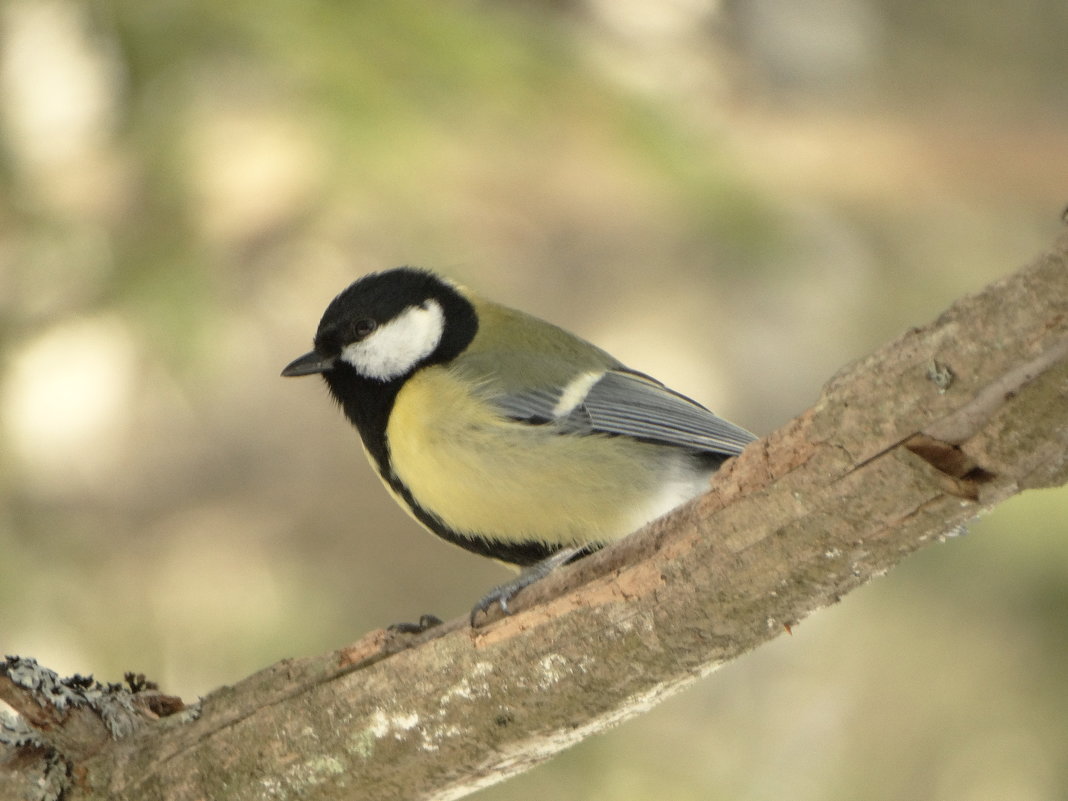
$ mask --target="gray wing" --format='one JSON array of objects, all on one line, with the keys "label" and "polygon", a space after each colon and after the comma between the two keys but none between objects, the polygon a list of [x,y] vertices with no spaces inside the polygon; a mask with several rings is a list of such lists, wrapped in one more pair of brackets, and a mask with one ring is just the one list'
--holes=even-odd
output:
[{"label": "gray wing", "polygon": [[576,387],[529,390],[494,399],[505,415],[534,424],[554,424],[564,433],[609,433],[668,444],[704,452],[735,455],[756,438],[753,434],[717,416],[701,405],[642,374],[612,370],[598,377],[590,375],[590,388],[580,397],[568,397],[569,388],[573,394]]}]

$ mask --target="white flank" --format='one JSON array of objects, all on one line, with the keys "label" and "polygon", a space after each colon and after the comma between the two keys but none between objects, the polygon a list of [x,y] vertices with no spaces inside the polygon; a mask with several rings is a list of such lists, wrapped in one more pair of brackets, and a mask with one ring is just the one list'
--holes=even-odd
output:
[{"label": "white flank", "polygon": [[628,530],[635,531],[647,524],[665,515],[674,509],[708,490],[709,486],[709,474],[704,471],[694,470],[680,464],[662,484],[656,493],[645,499],[644,503],[631,511]]},{"label": "white flank", "polygon": [[387,381],[401,376],[408,372],[420,361],[431,354],[440,342],[444,327],[444,315],[440,304],[433,300],[428,300],[421,305],[409,307],[392,320],[381,326],[365,339],[348,345],[342,350],[340,358],[352,366],[363,376],[382,381]]}]

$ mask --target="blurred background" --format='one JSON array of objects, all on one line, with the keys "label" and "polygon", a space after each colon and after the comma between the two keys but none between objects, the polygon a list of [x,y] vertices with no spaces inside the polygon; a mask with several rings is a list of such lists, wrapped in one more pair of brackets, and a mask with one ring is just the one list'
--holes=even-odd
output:
[{"label": "blurred background", "polygon": [[[0,649],[110,681],[134,669],[190,700],[285,657],[323,653],[388,622],[461,614],[507,572],[427,536],[394,505],[366,465],[355,436],[317,380],[281,380],[280,368],[307,349],[325,303],[361,273],[404,263],[437,268],[492,297],[562,324],[761,435],[814,403],[822,385],[838,368],[1036,256],[1058,236],[1068,187],[1068,4],[1052,1],[919,3],[902,0],[538,0],[419,3],[6,0],[0,15]],[[770,799],[1063,799],[1068,793],[1066,492],[1031,492],[972,525],[969,535],[923,551],[888,575],[652,711],[476,798],[490,800]]]}]

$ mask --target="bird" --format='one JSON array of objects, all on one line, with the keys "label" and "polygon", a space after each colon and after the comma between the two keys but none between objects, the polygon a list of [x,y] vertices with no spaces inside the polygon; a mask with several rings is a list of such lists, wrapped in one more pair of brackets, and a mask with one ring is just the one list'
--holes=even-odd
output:
[{"label": "bird", "polygon": [[[519,576],[485,594],[471,610],[470,623],[496,603],[506,615],[513,595],[557,567],[621,538],[707,490],[710,476],[757,437],[644,373],[633,370],[603,350],[552,323],[492,301],[433,271],[406,266],[370,273],[356,280],[329,303],[315,333],[312,350],[289,363],[280,374],[286,377],[319,375],[359,435],[370,463],[395,500],[422,526],[451,544],[520,569]],[[414,631],[440,621],[426,615]]]}]

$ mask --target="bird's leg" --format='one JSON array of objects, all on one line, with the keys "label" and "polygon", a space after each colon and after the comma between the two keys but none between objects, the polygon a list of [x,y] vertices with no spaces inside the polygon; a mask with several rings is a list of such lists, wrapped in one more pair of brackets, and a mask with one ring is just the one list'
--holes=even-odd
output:
[{"label": "bird's leg", "polygon": [[470,618],[471,626],[474,627],[477,615],[488,610],[495,602],[506,615],[510,613],[508,602],[519,591],[544,577],[556,568],[589,551],[588,545],[577,547],[567,547],[555,552],[548,557],[527,567],[513,580],[496,587],[480,599],[471,612]]}]

